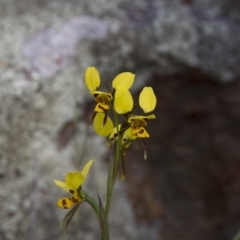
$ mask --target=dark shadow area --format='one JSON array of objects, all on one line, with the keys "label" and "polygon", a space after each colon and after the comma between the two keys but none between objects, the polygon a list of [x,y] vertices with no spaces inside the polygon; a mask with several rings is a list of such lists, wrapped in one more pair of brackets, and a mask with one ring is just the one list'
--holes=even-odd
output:
[{"label": "dark shadow area", "polygon": [[144,222],[156,227],[164,240],[222,240],[231,239],[240,227],[240,125],[240,81],[222,85],[210,81],[208,77],[195,69],[190,69],[184,73],[172,76],[153,76],[147,84],[153,87],[158,100],[157,108],[154,112],[158,119],[149,122],[147,129],[151,137],[146,140],[148,152],[148,160],[144,161],[142,148],[140,140],[135,141],[127,152],[126,164],[127,170],[126,186],[135,211],[136,217],[140,223]]}]

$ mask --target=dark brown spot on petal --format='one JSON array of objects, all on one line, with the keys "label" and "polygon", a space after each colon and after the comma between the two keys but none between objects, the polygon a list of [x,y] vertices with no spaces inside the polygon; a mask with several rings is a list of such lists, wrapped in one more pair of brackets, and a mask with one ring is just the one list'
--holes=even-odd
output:
[{"label": "dark brown spot on petal", "polygon": [[64,206],[64,209],[67,204],[65,199],[63,199],[62,201],[62,205]]},{"label": "dark brown spot on petal", "polygon": [[[99,108],[104,111],[108,110],[107,106],[105,105],[99,104]],[[104,102],[103,104],[105,104]]]},{"label": "dark brown spot on petal", "polygon": [[144,130],[142,128],[139,132],[140,134],[144,133]]},{"label": "dark brown spot on petal", "polygon": [[71,200],[73,201],[71,202],[77,202],[77,198],[76,200],[73,196]]},{"label": "dark brown spot on petal", "polygon": [[74,194],[75,191],[71,189],[68,191],[72,194]]}]

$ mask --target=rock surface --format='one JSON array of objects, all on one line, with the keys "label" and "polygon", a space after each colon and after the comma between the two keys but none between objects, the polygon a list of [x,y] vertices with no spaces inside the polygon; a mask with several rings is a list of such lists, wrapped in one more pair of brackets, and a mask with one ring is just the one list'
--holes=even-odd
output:
[{"label": "rock surface", "polygon": [[[4,240],[20,239],[58,239],[62,236],[58,226],[65,213],[55,207],[55,202],[63,193],[54,186],[52,179],[63,179],[67,171],[81,168],[86,161],[92,158],[96,159],[92,173],[86,185],[94,196],[97,192],[103,197],[107,169],[103,159],[106,155],[105,143],[92,135],[88,138],[87,118],[84,109],[88,104],[89,97],[82,80],[85,68],[90,65],[96,66],[100,71],[103,81],[107,82],[121,71],[129,70],[137,73],[136,87],[142,85],[149,75],[156,73],[162,75],[171,75],[189,68],[194,68],[215,80],[226,82],[233,80],[239,76],[240,56],[240,32],[238,31],[240,7],[238,1],[190,0],[159,1],[155,0],[131,2],[124,0],[81,1],[73,0],[36,0],[32,1],[0,0],[0,28],[1,32],[0,55],[0,177],[1,188],[0,193],[2,210],[0,214],[0,238]],[[117,187],[115,205],[120,213],[113,213],[111,217],[112,239],[159,239],[154,228],[148,226],[136,227],[131,206],[125,194],[123,185],[119,183]],[[81,207],[80,216],[73,220],[66,238],[81,237],[88,239],[95,239],[99,237],[98,224],[89,208]],[[157,215],[163,211],[158,208]],[[81,226],[81,231],[76,226]]]},{"label": "rock surface", "polygon": [[[101,39],[104,34],[104,26],[96,32],[96,28],[101,21],[91,17],[87,17],[82,14],[80,5],[76,8],[74,1],[46,1],[0,1],[0,29],[2,34],[0,64],[1,71],[0,88],[0,179],[1,186],[0,193],[1,202],[0,225],[0,239],[4,240],[49,239],[70,239],[74,238],[85,239],[96,239],[100,237],[99,226],[94,214],[87,205],[83,204],[70,225],[66,236],[63,236],[59,224],[67,212],[56,207],[56,200],[67,195],[53,184],[53,179],[63,180],[68,171],[81,170],[82,166],[90,159],[95,159],[94,166],[84,187],[95,198],[98,192],[103,200],[105,199],[107,167],[103,160],[106,156],[106,146],[104,140],[94,136],[91,131],[88,138],[88,120],[83,111],[86,102],[90,97],[84,85],[83,74],[90,58],[84,44],[79,44],[80,57],[75,52],[77,43],[84,38],[97,38]],[[135,226],[133,214],[122,184],[118,183],[115,192],[116,196],[113,207],[114,210],[110,217],[111,237],[115,239],[140,239],[149,234],[148,228],[139,232]],[[76,28],[81,28],[75,35]],[[74,62],[73,58],[80,63]]]},{"label": "rock surface", "polygon": [[[92,52],[95,57],[95,64],[103,69],[103,71],[111,66],[110,71],[116,72],[119,69],[130,69],[157,73],[161,75],[170,74],[181,71],[189,67],[196,68],[213,79],[224,82],[232,81],[238,77],[240,73],[239,45],[240,34],[238,30],[240,20],[239,13],[240,9],[238,1],[216,1],[212,0],[206,1],[176,0],[171,2],[162,0],[140,1],[130,3],[126,1],[114,1],[118,6],[117,10],[105,0],[106,7],[96,12],[93,4],[89,6],[90,13],[110,21],[108,38],[98,43],[92,43]],[[112,11],[108,10],[112,6]]]}]

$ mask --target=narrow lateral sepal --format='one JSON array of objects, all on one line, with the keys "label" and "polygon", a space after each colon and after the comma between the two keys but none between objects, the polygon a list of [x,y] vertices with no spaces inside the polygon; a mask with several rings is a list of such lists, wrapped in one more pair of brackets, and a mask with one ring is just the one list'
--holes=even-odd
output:
[{"label": "narrow lateral sepal", "polygon": [[60,229],[65,223],[64,231],[64,235],[66,232],[66,230],[72,218],[78,209],[81,203],[81,202],[77,204],[66,214],[66,215],[62,221],[60,225]]},{"label": "narrow lateral sepal", "polygon": [[107,220],[105,216],[105,213],[103,205],[100,197],[98,193],[98,199],[99,207],[100,211],[99,220],[101,231],[101,240],[109,240],[109,233],[108,229]]}]

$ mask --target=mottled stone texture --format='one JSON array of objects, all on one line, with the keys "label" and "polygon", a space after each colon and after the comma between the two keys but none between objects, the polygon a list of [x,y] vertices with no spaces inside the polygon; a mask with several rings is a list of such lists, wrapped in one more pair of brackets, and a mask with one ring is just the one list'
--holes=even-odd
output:
[{"label": "mottled stone texture", "polygon": [[[92,158],[96,159],[86,186],[94,197],[98,192],[104,201],[107,166],[103,159],[107,153],[104,142],[90,132],[88,137],[88,123],[92,107],[87,104],[89,97],[83,83],[83,76],[86,66],[93,65],[99,69],[104,82],[108,82],[120,71],[130,70],[137,73],[136,87],[142,85],[148,76],[154,73],[161,75],[171,75],[189,68],[193,68],[213,80],[227,82],[236,79],[239,75],[240,56],[239,5],[238,1],[192,0],[146,0],[142,1],[110,0],[97,1],[93,0],[50,0],[0,0],[0,30],[1,34],[0,49],[0,195],[1,202],[0,221],[0,238],[4,240],[47,239],[60,239],[62,235],[58,226],[66,211],[55,208],[56,199],[64,196],[63,192],[54,186],[52,179],[63,179],[67,171],[81,168],[86,161]],[[122,183],[118,183],[114,203],[117,207],[111,215],[111,235],[114,240],[127,239],[158,239],[153,222],[147,227],[140,222],[141,229],[136,227],[131,206],[124,193]],[[98,239],[99,235],[98,224],[89,207],[81,207],[80,212],[73,220],[65,239],[75,238]],[[142,189],[152,189],[150,184],[137,189],[141,194],[137,200],[148,199],[152,207],[147,210],[155,213],[156,217],[160,216],[164,210],[160,207],[151,193],[145,194]],[[225,134],[215,139],[216,144],[224,144]],[[174,212],[168,216],[175,219]],[[236,141],[230,141],[230,146],[234,145]],[[159,149],[156,145],[152,154]],[[182,220],[177,217],[176,225]],[[178,151],[189,151],[184,148]],[[171,124],[166,120],[165,125]]]},{"label": "mottled stone texture", "polygon": [[[0,195],[1,202],[0,221],[0,240],[53,239],[100,239],[99,225],[94,212],[84,203],[70,225],[67,234],[63,236],[59,224],[67,212],[56,207],[56,201],[60,198],[68,195],[54,185],[53,179],[63,180],[68,171],[81,170],[82,166],[90,159],[95,160],[92,170],[86,182],[85,188],[92,196],[97,198],[97,192],[105,202],[107,167],[103,160],[106,153],[106,143],[98,137],[93,136],[92,130],[88,130],[89,118],[84,114],[83,110],[89,95],[84,85],[83,78],[85,67],[90,64],[91,56],[87,50],[85,43],[80,41],[87,38],[91,42],[94,38],[100,39],[104,36],[106,29],[104,21],[83,15],[81,5],[74,5],[78,2],[68,1],[0,1],[0,29],[1,33],[0,64],[1,73],[0,86]],[[139,232],[136,228],[129,202],[126,198],[122,184],[118,183],[115,190],[116,195],[113,207],[113,212],[110,217],[111,235],[113,239],[143,239],[150,231],[146,228]]]},{"label": "mottled stone texture", "polygon": [[128,69],[152,71],[159,74],[170,74],[174,72],[178,72],[188,67],[193,67],[210,76],[216,80],[224,82],[233,80],[239,76],[240,55],[239,51],[240,35],[238,28],[240,20],[239,13],[240,9],[238,1],[216,1],[212,0],[206,1],[176,1],[157,1],[151,0],[149,1],[135,1],[130,3],[126,1],[120,1],[118,10],[113,13],[106,9],[106,14],[100,11],[94,12],[94,6],[90,7],[91,12],[107,19],[111,22],[107,41],[100,41],[99,44],[93,43],[92,50],[96,57],[95,59],[96,65],[101,66],[103,70],[108,66],[111,66],[111,70],[115,72],[115,69]]}]

